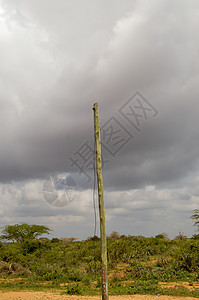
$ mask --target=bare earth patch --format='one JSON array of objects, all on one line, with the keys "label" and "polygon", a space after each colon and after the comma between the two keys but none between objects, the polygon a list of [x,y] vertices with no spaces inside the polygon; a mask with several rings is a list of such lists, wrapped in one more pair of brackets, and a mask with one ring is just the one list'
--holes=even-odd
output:
[{"label": "bare earth patch", "polygon": [[[4,292],[6,293],[0,292],[0,299],[3,300],[45,300],[43,299],[52,300],[99,300],[102,298],[99,296],[74,296],[60,295],[51,293],[41,292]],[[187,297],[180,297],[168,296],[140,295],[128,295],[126,296],[109,296],[109,300],[154,300],[152,299],[159,300],[190,300],[197,299],[199,298]]]},{"label": "bare earth patch", "polygon": [[199,288],[199,283],[193,283],[191,286],[189,282],[159,282],[160,286],[162,287],[171,288],[180,287],[182,286],[190,290],[194,290]]}]

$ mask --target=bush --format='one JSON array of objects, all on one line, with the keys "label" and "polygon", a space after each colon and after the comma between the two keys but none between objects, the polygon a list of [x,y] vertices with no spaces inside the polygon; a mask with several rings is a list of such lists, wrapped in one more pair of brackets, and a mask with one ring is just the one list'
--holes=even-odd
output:
[{"label": "bush", "polygon": [[82,290],[78,283],[76,284],[68,284],[66,290],[66,292],[64,293],[71,295],[78,295],[82,294]]},{"label": "bush", "polygon": [[60,243],[60,240],[57,238],[52,238],[51,241],[51,243]]},{"label": "bush", "polygon": [[184,270],[189,272],[198,271],[199,269],[199,246],[198,241],[189,241],[189,243],[185,242],[187,241],[182,241],[179,245],[175,252],[174,251],[172,263],[174,268],[177,270]]},{"label": "bush", "polygon": [[21,247],[23,255],[25,255],[33,253],[37,250],[39,250],[39,252],[41,252],[45,250],[46,249],[51,249],[51,246],[49,242],[47,241],[43,241],[43,242],[39,240],[35,240],[31,241],[28,240],[24,241],[21,245]]},{"label": "bush", "polygon": [[15,263],[8,264],[8,263],[1,261],[0,262],[0,274],[7,274],[24,275],[30,275],[31,273],[29,269],[25,268],[19,264]]},{"label": "bush", "polygon": [[190,238],[197,240],[199,240],[199,234],[195,234]]}]

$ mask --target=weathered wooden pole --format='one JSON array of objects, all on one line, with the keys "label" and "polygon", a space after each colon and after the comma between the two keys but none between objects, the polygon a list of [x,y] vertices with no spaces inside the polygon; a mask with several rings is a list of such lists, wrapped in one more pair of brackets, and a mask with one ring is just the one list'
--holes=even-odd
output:
[{"label": "weathered wooden pole", "polygon": [[107,266],[107,251],[106,230],[105,216],[104,199],[103,185],[102,168],[101,150],[100,133],[99,117],[98,108],[98,102],[93,105],[94,114],[95,134],[96,156],[97,182],[98,180],[98,199],[99,205],[100,225],[101,247],[102,269],[102,300],[108,300],[108,287]]}]

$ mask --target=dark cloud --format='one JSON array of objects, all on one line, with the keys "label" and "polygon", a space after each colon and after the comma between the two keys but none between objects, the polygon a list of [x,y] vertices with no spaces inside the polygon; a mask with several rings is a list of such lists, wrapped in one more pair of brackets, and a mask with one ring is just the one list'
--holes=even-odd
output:
[{"label": "dark cloud", "polygon": [[[42,186],[42,179],[54,172],[70,172],[74,176],[81,194],[92,188],[92,180],[88,182],[86,176],[79,173],[78,167],[71,166],[70,157],[75,157],[76,153],[86,141],[93,146],[93,116],[92,107],[94,102],[99,101],[101,126],[114,119],[126,130],[122,136],[130,134],[135,136],[114,155],[103,149],[104,158],[108,160],[103,169],[104,183],[107,192],[124,193],[139,189],[142,196],[146,198],[145,191],[146,186],[152,186],[161,191],[167,189],[168,195],[180,187],[184,192],[174,196],[181,199],[175,202],[177,208],[182,205],[181,211],[189,207],[181,203],[188,202],[193,209],[196,204],[195,198],[199,194],[195,184],[192,192],[192,182],[197,178],[199,150],[198,117],[199,106],[198,97],[199,66],[198,62],[199,40],[198,35],[199,23],[198,18],[199,6],[198,1],[165,0],[160,2],[155,0],[150,2],[144,1],[83,1],[27,1],[0,0],[0,38],[1,44],[0,57],[1,61],[0,80],[0,135],[1,141],[0,164],[0,181],[5,184],[13,183],[18,191],[20,183],[38,180]],[[141,112],[139,132],[121,113],[120,109],[136,91],[140,92],[157,113],[147,111],[147,117]],[[145,219],[144,211],[150,212],[149,222],[165,209],[160,197],[159,201],[152,201],[152,207],[140,202],[140,206],[132,207]],[[129,206],[124,207],[118,202],[118,211],[113,204],[109,193],[107,205],[108,210],[114,209],[109,220],[114,220],[114,215],[120,215],[124,223],[127,224]],[[14,207],[12,217],[16,214],[21,218],[28,214],[30,203]],[[61,213],[40,209],[40,216],[52,217]],[[179,219],[185,216],[185,212],[178,213]],[[32,211],[36,218],[38,205]],[[68,214],[75,215],[73,208]],[[24,194],[22,203],[28,198]],[[9,193],[10,200],[15,197]],[[88,175],[93,178],[91,171]]]}]

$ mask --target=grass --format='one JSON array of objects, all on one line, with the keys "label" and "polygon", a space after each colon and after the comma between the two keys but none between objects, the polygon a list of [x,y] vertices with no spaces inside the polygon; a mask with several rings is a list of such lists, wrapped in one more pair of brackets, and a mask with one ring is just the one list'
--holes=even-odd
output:
[{"label": "grass", "polygon": [[[153,238],[135,237],[124,237],[114,240],[108,239],[108,261],[109,295],[116,295],[135,294],[168,295],[190,297],[199,297],[199,240],[170,240]],[[93,240],[89,239],[87,241],[63,243],[59,241],[55,242],[47,241],[35,244],[33,248],[30,244],[16,244],[0,245],[0,260],[4,262],[0,264],[0,290],[5,291],[10,290],[20,291],[24,290],[39,291],[51,291],[63,294],[76,295],[99,295],[101,292],[101,273],[100,250],[100,240],[95,240],[95,250]]]},{"label": "grass", "polygon": [[[171,288],[161,287],[158,282],[147,280],[149,281],[136,280],[138,281],[126,283],[122,281],[114,282],[109,283],[109,294],[112,295],[142,294],[157,295],[166,295],[177,296],[192,297],[199,298],[199,289],[190,290],[183,286],[178,286]],[[30,282],[23,280],[25,281],[11,282],[1,282],[0,286],[0,290],[4,291],[42,291],[55,292],[60,294],[77,295],[100,295],[101,289],[99,285],[94,283],[90,286],[87,286],[81,283],[74,282],[63,286],[63,283],[61,284],[57,282],[46,282],[45,284],[40,282]]]}]

